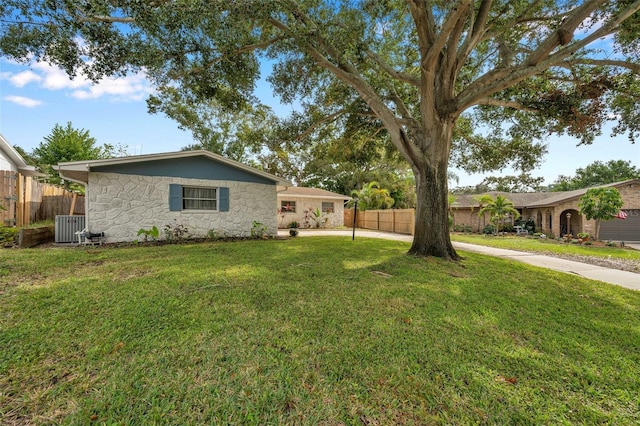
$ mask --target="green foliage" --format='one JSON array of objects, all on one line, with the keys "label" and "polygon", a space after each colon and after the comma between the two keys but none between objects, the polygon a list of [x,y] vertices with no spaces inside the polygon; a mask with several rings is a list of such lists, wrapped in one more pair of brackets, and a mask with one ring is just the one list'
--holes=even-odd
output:
[{"label": "green foliage", "polygon": [[463,224],[457,224],[453,226],[453,231],[456,232],[470,233],[473,232],[471,226]]},{"label": "green foliage", "polygon": [[606,187],[600,187],[598,188],[589,188],[586,192],[580,199],[578,206],[581,214],[585,215],[588,220],[595,219],[596,225],[595,239],[598,240],[601,220],[613,220],[625,203],[624,202],[619,192],[616,188]]},{"label": "green foliage", "polygon": [[584,168],[578,168],[575,173],[575,176],[559,176],[549,189],[555,191],[568,191],[585,188],[632,179],[640,179],[640,169],[632,165],[631,161],[617,160],[612,160],[605,163],[600,161],[596,161],[588,165]]},{"label": "green foliage", "polygon": [[373,181],[364,185],[363,189],[351,191],[351,195],[354,199],[349,201],[348,206],[351,207],[355,204],[355,198],[358,198],[358,210],[367,210],[386,209],[391,208],[394,204],[394,200],[390,195],[388,190],[380,187],[378,182]]},{"label": "green foliage", "polygon": [[461,194],[480,194],[493,191],[514,193],[535,192],[541,190],[544,178],[540,177],[534,177],[527,173],[523,173],[517,176],[489,176],[483,179],[481,183],[474,186],[458,187],[452,189],[451,192]]},{"label": "green foliage", "polygon": [[150,229],[146,229],[142,228],[138,230],[137,235],[138,236],[142,235],[144,236],[144,240],[145,242],[150,241],[148,240],[154,241],[158,239],[160,234],[159,229],[155,225]]},{"label": "green foliage", "polygon": [[291,221],[288,226],[288,228],[299,228],[300,226],[300,224],[296,221]]},{"label": "green foliage", "polygon": [[19,229],[15,227],[4,226],[0,226],[0,245],[5,246],[11,246],[15,244],[19,231]]},{"label": "green foliage", "polygon": [[305,227],[312,228],[317,228],[315,229],[326,227],[329,219],[328,215],[324,213],[318,208],[314,209],[310,208],[304,209],[304,219]]},{"label": "green foliage", "polygon": [[252,221],[252,227],[250,231],[250,234],[252,238],[261,239],[268,237],[268,227],[260,222],[256,221]]},{"label": "green foliage", "polygon": [[[115,147],[113,145],[105,144],[98,147],[96,139],[90,136],[89,131],[82,129],[74,129],[70,121],[64,128],[56,124],[48,136],[44,137],[44,141],[40,143],[38,147],[34,149],[32,155],[34,159],[39,165],[41,170],[49,176],[50,183],[61,184],[62,180],[57,172],[54,168],[58,163],[85,160],[91,160],[109,158],[124,153],[125,148],[121,146]],[[82,189],[82,187],[71,182],[65,181],[64,184],[68,189]]]},{"label": "green foliage", "polygon": [[500,195],[496,195],[495,199],[487,194],[479,199],[480,203],[484,206],[479,210],[478,215],[482,216],[487,212],[490,216],[490,220],[495,226],[495,233],[499,232],[503,230],[507,231],[505,224],[506,219],[512,217],[516,219],[520,217],[519,212],[514,208],[514,204],[504,196]]}]

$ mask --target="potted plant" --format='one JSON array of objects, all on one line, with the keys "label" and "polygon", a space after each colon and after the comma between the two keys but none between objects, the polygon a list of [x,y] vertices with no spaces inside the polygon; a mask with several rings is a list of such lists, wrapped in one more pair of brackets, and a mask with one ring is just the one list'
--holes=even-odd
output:
[{"label": "potted plant", "polygon": [[298,229],[299,225],[297,221],[292,221],[289,225],[289,234],[291,237],[295,237],[297,236],[299,232]]}]

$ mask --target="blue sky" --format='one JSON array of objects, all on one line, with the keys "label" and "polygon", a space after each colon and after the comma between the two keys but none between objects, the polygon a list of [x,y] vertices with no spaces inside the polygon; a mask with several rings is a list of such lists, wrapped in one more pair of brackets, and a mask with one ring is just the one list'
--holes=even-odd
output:
[{"label": "blue sky", "polygon": [[[148,154],[162,152],[177,151],[193,142],[190,133],[180,130],[175,122],[161,115],[151,115],[147,113],[145,100],[152,89],[142,75],[133,75],[125,78],[105,80],[96,85],[80,77],[70,80],[62,71],[43,63],[27,66],[0,59],[0,132],[9,143],[19,146],[29,152],[39,145],[57,123],[62,126],[71,121],[73,128],[87,130],[100,143],[125,145],[129,154]],[[576,146],[577,140],[565,137],[551,137],[547,140],[549,152],[540,168],[533,172],[533,176],[543,176],[546,184],[552,183],[560,174],[573,175],[576,169],[587,165],[597,160],[630,160],[635,167],[640,167],[640,144],[632,145],[625,136],[610,138],[610,129],[606,129],[591,146]],[[278,113],[284,115],[291,111],[292,106],[282,105],[272,95],[269,85],[263,82],[258,88],[258,96]],[[483,179],[483,175],[469,175],[459,171],[460,185],[475,185]],[[494,175],[514,174],[508,170]]]}]

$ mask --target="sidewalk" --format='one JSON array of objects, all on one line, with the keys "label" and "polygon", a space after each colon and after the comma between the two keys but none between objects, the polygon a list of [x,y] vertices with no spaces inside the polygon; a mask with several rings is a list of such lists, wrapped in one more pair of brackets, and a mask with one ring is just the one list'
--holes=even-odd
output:
[{"label": "sidewalk", "polygon": [[[612,269],[538,254],[483,246],[465,243],[453,242],[454,247],[459,250],[499,257],[553,270],[578,275],[585,278],[604,282],[635,290],[640,290],[640,274]],[[413,237],[408,235],[356,229],[355,238],[377,238],[411,242]],[[337,236],[352,237],[352,230],[314,230],[300,229],[299,237],[312,236]],[[288,230],[279,230],[279,236],[288,236]]]}]

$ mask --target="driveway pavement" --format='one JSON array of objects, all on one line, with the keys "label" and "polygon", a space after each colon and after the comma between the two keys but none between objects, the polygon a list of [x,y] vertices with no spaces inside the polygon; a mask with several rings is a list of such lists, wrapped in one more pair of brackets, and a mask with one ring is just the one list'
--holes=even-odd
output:
[{"label": "driveway pavement", "polygon": [[[635,290],[640,290],[640,274],[612,269],[584,263],[531,253],[483,246],[458,242],[452,242],[455,248],[464,251],[472,252],[494,256],[517,261],[531,265],[577,275],[590,279],[620,286]],[[357,229],[355,233],[355,238],[377,238],[411,242],[414,237],[407,235]],[[342,236],[352,238],[352,230],[310,230],[302,229],[298,235],[302,237],[309,236]],[[279,230],[279,236],[288,236],[288,230]]]}]

